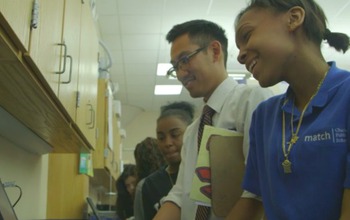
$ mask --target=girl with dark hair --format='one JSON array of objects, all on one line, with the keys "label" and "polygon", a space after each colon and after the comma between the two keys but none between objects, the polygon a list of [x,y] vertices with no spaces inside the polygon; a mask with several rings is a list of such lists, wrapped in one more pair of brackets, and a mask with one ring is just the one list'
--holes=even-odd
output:
[{"label": "girl with dark hair", "polygon": [[136,173],[136,166],[133,164],[125,164],[124,167],[122,174],[119,177],[116,182],[117,198],[116,205],[116,209],[118,217],[122,220],[124,220],[134,215],[133,212],[133,203],[136,185],[137,178]]},{"label": "girl with dark hair", "polygon": [[236,43],[239,50],[238,61],[246,66],[262,87],[268,87],[285,80],[290,86],[285,94],[273,97],[259,105],[253,115],[250,131],[250,148],[243,185],[244,191],[258,196],[262,199],[243,198],[239,200],[227,219],[260,219],[263,208],[267,219],[272,220],[290,219],[307,220],[313,219],[322,220],[339,219],[346,220],[350,218],[350,72],[337,67],[335,62],[326,62],[321,52],[320,46],[323,40],[336,49],[345,53],[349,46],[349,37],[341,33],[334,33],[327,29],[325,13],[314,0],[251,0],[250,5],[238,15],[236,22]]},{"label": "girl with dark hair", "polygon": [[158,141],[156,138],[148,137],[136,145],[134,152],[134,156],[135,158],[137,171],[138,181],[139,181],[146,177],[153,172],[157,170],[162,166],[165,164],[164,158],[158,148]]},{"label": "girl with dark hair", "polygon": [[135,193],[134,208],[134,216],[136,220],[144,220],[144,215],[142,207],[143,207],[142,189],[144,182],[145,178],[165,165],[165,161],[161,152],[158,147],[158,140],[152,137],[148,137],[136,145],[134,152],[135,162],[136,160],[137,175],[138,181]]},{"label": "girl with dark hair", "polygon": [[143,200],[144,220],[152,220],[160,206],[160,201],[162,197],[166,196],[176,181],[179,167],[181,160],[182,137],[187,126],[192,123],[194,115],[194,108],[192,104],[185,102],[175,102],[161,107],[161,112],[159,117],[157,120],[157,127],[156,129],[158,142],[158,146],[164,157],[167,163],[167,166],[153,173],[145,179],[142,190]]}]

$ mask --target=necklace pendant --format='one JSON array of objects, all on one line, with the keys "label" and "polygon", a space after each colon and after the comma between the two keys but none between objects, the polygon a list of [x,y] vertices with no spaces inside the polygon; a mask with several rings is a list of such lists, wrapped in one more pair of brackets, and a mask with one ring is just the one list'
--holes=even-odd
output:
[{"label": "necklace pendant", "polygon": [[286,158],[282,163],[282,166],[285,174],[293,173],[292,172],[292,171],[291,167],[292,163]]},{"label": "necklace pendant", "polygon": [[290,144],[295,144],[297,141],[299,137],[295,134],[293,134],[290,141]]}]

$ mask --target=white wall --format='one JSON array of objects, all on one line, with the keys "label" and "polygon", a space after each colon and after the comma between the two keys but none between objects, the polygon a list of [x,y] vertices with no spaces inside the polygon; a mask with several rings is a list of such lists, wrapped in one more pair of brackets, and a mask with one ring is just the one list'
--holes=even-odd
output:
[{"label": "white wall", "polygon": [[[22,188],[22,197],[14,208],[18,218],[22,220],[31,219],[46,219],[47,188],[48,168],[48,156],[46,155],[42,156],[26,152],[0,136],[0,177],[2,182],[15,181],[16,184]],[[7,187],[6,191],[10,199],[12,204],[16,201],[19,195],[19,190],[14,187]]]},{"label": "white wall", "polygon": [[141,112],[131,121],[130,122],[125,129],[126,131],[126,138],[122,141],[122,145],[123,149],[122,154],[123,162],[126,163],[135,163],[134,156],[134,152],[133,150],[137,144],[147,137],[152,137],[156,138],[156,121],[159,115],[159,112]]}]

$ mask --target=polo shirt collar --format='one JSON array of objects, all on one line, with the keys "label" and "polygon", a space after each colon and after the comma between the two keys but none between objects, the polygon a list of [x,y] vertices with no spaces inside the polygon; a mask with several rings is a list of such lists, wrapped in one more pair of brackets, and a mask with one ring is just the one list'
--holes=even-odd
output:
[{"label": "polo shirt collar", "polygon": [[[312,106],[319,107],[321,108],[325,106],[330,99],[335,93],[330,91],[333,87],[336,84],[340,83],[338,78],[336,75],[339,70],[336,66],[336,62],[327,62],[330,67],[326,76],[318,92],[309,105],[307,111],[306,109],[305,115],[309,114],[312,112],[312,108],[309,107]],[[289,99],[288,100],[288,102],[284,105],[282,107],[283,110],[287,112],[291,112],[292,111],[293,103],[293,98],[294,94],[289,86],[286,92],[283,96],[283,100]]]}]

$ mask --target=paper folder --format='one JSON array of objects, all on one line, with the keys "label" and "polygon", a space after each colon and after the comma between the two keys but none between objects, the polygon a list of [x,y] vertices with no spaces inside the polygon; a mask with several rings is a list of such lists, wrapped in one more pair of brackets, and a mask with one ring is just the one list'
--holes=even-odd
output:
[{"label": "paper folder", "polygon": [[241,187],[245,168],[245,160],[243,154],[243,136],[231,136],[211,135],[208,141],[209,149],[209,155],[211,171],[211,177],[212,197],[211,201],[212,205],[212,209],[216,216],[221,217],[226,217],[231,209],[241,196],[243,191]]}]

